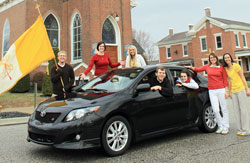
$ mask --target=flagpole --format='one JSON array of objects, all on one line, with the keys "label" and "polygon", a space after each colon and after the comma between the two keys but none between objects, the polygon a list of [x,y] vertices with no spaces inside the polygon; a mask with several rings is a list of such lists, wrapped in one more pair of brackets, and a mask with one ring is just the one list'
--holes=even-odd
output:
[{"label": "flagpole", "polygon": [[[64,95],[64,98],[66,98],[66,94],[64,84],[62,78],[62,76],[60,76],[60,79],[63,89],[64,94],[63,92]],[[37,3],[35,8],[38,10],[39,15],[41,15],[40,8],[39,9],[40,5],[38,4]],[[56,66],[56,70],[58,70],[59,67],[58,66],[55,58],[54,56],[54,61]]]}]

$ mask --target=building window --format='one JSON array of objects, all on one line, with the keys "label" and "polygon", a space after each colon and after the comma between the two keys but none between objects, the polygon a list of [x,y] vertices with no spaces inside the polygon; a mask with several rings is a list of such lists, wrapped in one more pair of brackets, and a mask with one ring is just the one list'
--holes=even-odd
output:
[{"label": "building window", "polygon": [[3,39],[2,48],[3,46],[2,51],[2,57],[5,55],[9,48],[10,31],[10,25],[8,20],[8,18],[5,22],[3,30]]},{"label": "building window", "polygon": [[80,14],[75,14],[74,19],[73,17],[72,28],[72,40],[71,38],[72,42],[72,50],[73,58],[71,59],[76,60],[82,59],[82,26],[81,19],[79,15]]},{"label": "building window", "polygon": [[[203,65],[205,65],[209,64],[208,60],[203,60]],[[203,72],[204,76],[207,76],[207,72],[205,71]]]},{"label": "building window", "polygon": [[246,48],[247,48],[247,46],[246,35],[244,34],[242,34],[243,43],[243,47]]},{"label": "building window", "polygon": [[188,56],[188,54],[187,45],[183,45],[183,56]]},{"label": "building window", "polygon": [[235,34],[235,42],[236,48],[237,48],[241,47],[239,45],[239,41],[238,34]]},{"label": "building window", "polygon": [[238,64],[242,67],[242,60],[239,56],[238,60]]},{"label": "building window", "polygon": [[47,16],[44,22],[48,35],[48,37],[49,37],[52,48],[55,49],[59,48],[59,37],[58,30],[59,32],[58,23],[55,17],[51,14]]},{"label": "building window", "polygon": [[116,43],[116,37],[114,28],[110,20],[108,19],[106,19],[103,25],[102,32],[102,39],[105,43],[109,43],[114,44]]},{"label": "building window", "polygon": [[167,59],[171,58],[171,49],[169,48],[167,48]]},{"label": "building window", "polygon": [[250,70],[249,63],[249,58],[245,58],[246,67],[246,71],[249,71]]},{"label": "building window", "polygon": [[203,52],[207,51],[206,37],[205,36],[201,36],[203,37],[200,37],[201,51]]},{"label": "building window", "polygon": [[216,33],[215,38],[216,49],[222,49],[222,39],[221,34],[217,34]]}]

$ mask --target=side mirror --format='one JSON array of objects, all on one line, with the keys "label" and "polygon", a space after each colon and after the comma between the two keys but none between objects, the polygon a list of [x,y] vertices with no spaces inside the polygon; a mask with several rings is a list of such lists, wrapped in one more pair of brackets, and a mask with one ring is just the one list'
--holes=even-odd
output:
[{"label": "side mirror", "polygon": [[139,84],[136,89],[138,92],[149,91],[150,89],[150,84],[149,83],[145,83],[143,84]]}]

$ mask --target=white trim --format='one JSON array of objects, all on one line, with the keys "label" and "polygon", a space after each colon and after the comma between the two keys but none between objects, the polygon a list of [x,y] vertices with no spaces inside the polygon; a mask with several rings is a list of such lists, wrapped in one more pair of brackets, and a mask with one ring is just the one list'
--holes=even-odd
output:
[{"label": "white trim", "polygon": [[234,54],[239,57],[243,57],[250,56],[250,53],[244,53],[240,54]]},{"label": "white trim", "polygon": [[[165,46],[166,50],[166,59],[171,59],[172,57],[171,51],[171,47],[169,46]],[[168,49],[170,49],[170,57],[168,57]]]},{"label": "white trim", "polygon": [[[80,62],[82,63],[73,68],[74,71],[81,67],[82,66],[85,68],[89,67],[88,66],[86,63],[82,62]],[[92,68],[90,72],[93,74],[91,75],[94,75],[94,70]]]},{"label": "white trim", "polygon": [[236,34],[237,36],[238,46],[236,45],[236,41],[235,39],[235,44],[236,48],[240,48],[239,36],[238,32],[234,32],[234,39]]},{"label": "white trim", "polygon": [[[203,58],[201,59],[203,67],[205,65],[207,65],[203,63],[205,62],[203,61],[207,61],[208,63],[206,64],[210,64],[209,63],[208,58]],[[207,74],[205,70],[203,73],[204,76],[207,76]]]},{"label": "white trim", "polygon": [[[183,54],[183,57],[187,57],[188,55],[188,49],[187,42],[186,44],[182,44]],[[187,55],[184,55],[185,54],[184,47],[185,45],[187,49]]]},{"label": "white trim", "polygon": [[[200,41],[200,44],[201,52],[207,52],[207,48],[208,50],[207,45],[207,41],[206,36],[201,36],[199,37]],[[202,45],[202,39],[204,39],[205,38],[206,45],[206,49],[205,50],[201,49],[203,48]]]},{"label": "white trim", "polygon": [[210,24],[212,24],[221,28],[225,30],[225,31],[242,30],[246,31],[250,31],[250,27],[243,26],[239,25],[228,25],[214,19],[210,17],[204,16],[197,24],[193,26],[193,27],[189,32],[188,30],[187,36],[194,36],[196,33],[197,32],[204,27],[206,21],[209,20],[210,22]]},{"label": "white trim", "polygon": [[10,24],[8,19],[8,17],[5,21],[3,28],[2,42],[2,55],[1,55],[3,59],[4,55],[3,57],[4,49],[4,44],[5,38],[6,32],[5,34],[6,25],[8,25],[9,29],[9,37],[8,35],[9,42],[9,46],[7,50],[6,49],[6,53],[10,47]]},{"label": "white trim", "polygon": [[53,15],[56,20],[58,25],[58,48],[60,51],[60,41],[61,43],[60,38],[61,29],[60,26],[61,26],[59,21],[55,14],[51,12],[47,14],[47,17],[46,15],[43,21],[44,21],[44,24],[46,19],[51,13],[52,17]]},{"label": "white trim", "polygon": [[[216,50],[222,50],[223,48],[222,38],[222,34],[220,33],[216,33],[214,34],[215,44]],[[218,45],[217,39],[218,35],[221,39],[221,48],[218,48],[217,44]]]},{"label": "white trim", "polygon": [[[5,4],[1,7],[0,8],[0,13],[18,4],[24,1],[25,0],[13,0],[15,1],[10,1]],[[6,2],[1,2],[4,3]]]},{"label": "white trim", "polygon": [[81,40],[81,44],[83,44],[83,29],[82,31],[83,27],[82,18],[81,19],[80,13],[79,13],[76,11],[75,11],[72,17],[71,23],[70,26],[71,27],[70,30],[70,36],[71,40],[70,38],[71,43],[70,41],[71,49],[71,61],[72,65],[74,63],[78,63],[79,61],[81,62],[83,61],[82,50],[83,46],[82,45],[81,52],[81,59],[75,59],[77,60],[72,59],[74,58],[73,46],[74,48],[73,41],[73,26],[74,20],[77,14],[79,15],[81,22],[81,35],[82,33]]},{"label": "white trim", "polygon": [[167,45],[172,45],[170,46],[174,45],[178,45],[184,43],[191,43],[192,42],[192,38],[187,38],[189,39],[183,39],[171,41],[160,43],[161,44],[156,43],[156,46],[161,47],[165,47]]},{"label": "white trim", "polygon": [[76,60],[71,60],[70,64],[77,64],[78,63],[83,62],[82,59],[78,59]]},{"label": "white trim", "polygon": [[48,64],[48,60],[47,62],[44,62],[40,65],[44,66],[48,66],[49,62]]},{"label": "white trim", "polygon": [[[246,33],[245,32],[241,32],[241,34],[243,42],[243,48],[248,48],[247,44],[247,40]],[[245,39],[246,46],[244,46],[244,42],[243,35]]]}]

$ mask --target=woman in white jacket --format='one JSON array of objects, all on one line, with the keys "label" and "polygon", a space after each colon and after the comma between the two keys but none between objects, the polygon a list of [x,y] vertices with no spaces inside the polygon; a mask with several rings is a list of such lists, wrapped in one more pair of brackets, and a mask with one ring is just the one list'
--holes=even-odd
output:
[{"label": "woman in white jacket", "polygon": [[176,85],[180,87],[182,86],[192,89],[198,89],[199,87],[197,83],[191,78],[189,72],[186,70],[182,70],[182,73],[181,71],[180,76],[176,82]]},{"label": "woman in white jacket", "polygon": [[126,61],[125,67],[133,68],[134,67],[141,67],[146,65],[145,61],[143,57],[141,55],[137,54],[137,48],[135,46],[131,45],[128,49],[129,55],[127,56]]}]

